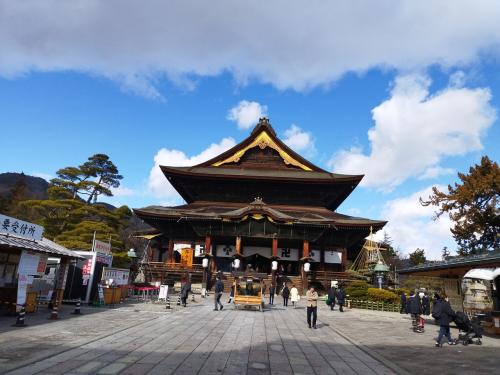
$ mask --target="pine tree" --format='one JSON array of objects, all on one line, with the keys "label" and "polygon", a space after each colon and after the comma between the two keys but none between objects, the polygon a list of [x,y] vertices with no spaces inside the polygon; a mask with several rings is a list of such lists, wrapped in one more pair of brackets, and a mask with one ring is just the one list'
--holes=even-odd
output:
[{"label": "pine tree", "polygon": [[412,266],[423,264],[426,262],[425,250],[423,249],[417,248],[415,251],[409,254],[409,259]]},{"label": "pine tree", "polygon": [[433,205],[437,207],[434,218],[435,219],[446,213],[455,224],[451,231],[459,247],[458,254],[463,255],[475,254],[494,249],[499,248],[500,224],[498,218],[500,214],[500,169],[497,163],[491,160],[486,156],[482,156],[480,164],[470,168],[468,174],[458,173],[459,183],[455,183],[454,186],[448,185],[448,193],[439,191],[435,186],[432,190],[432,194],[426,200],[420,199],[421,204],[425,206]]}]

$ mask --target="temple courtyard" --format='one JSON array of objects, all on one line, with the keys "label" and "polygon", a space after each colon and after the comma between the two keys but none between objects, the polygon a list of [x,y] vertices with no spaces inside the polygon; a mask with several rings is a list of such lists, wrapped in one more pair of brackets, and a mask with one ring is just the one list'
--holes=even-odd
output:
[{"label": "temple courtyard", "polygon": [[[330,311],[324,303],[320,304],[318,315],[318,329],[309,329],[305,321],[306,311],[304,306],[283,308],[279,295],[273,307],[266,306],[265,312],[238,310],[227,303],[222,311],[213,311],[213,296],[202,300],[198,297],[185,308],[173,304],[169,311],[161,304],[131,302],[111,308],[83,308],[83,315],[72,315],[72,306],[64,306],[58,321],[47,320],[48,311],[28,315],[25,328],[12,328],[15,318],[0,317],[0,373],[6,374],[262,374],[396,374],[432,372],[446,374],[462,371],[468,374],[496,373],[500,367],[500,339],[492,337],[484,337],[483,345],[434,347],[433,339],[437,334],[437,327],[429,322],[423,335],[411,332],[409,316],[396,313],[361,310]],[[452,334],[455,338],[459,332],[452,328]]]}]

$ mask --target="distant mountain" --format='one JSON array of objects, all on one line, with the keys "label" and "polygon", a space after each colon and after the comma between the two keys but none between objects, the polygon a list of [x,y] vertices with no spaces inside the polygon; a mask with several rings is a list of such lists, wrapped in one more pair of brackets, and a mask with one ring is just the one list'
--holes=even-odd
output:
[{"label": "distant mountain", "polygon": [[34,199],[47,199],[47,190],[49,183],[45,180],[43,178],[26,175],[19,173],[0,173],[0,197],[7,197],[15,185],[19,178],[24,178],[26,186],[26,193],[29,198]]}]

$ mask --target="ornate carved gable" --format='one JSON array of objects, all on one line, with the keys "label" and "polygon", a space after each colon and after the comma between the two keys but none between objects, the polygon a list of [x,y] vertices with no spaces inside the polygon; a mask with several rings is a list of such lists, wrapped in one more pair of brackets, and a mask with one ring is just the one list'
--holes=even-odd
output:
[{"label": "ornate carved gable", "polygon": [[[230,156],[222,160],[213,163],[212,166],[217,167],[223,165],[235,165],[243,166],[243,164],[247,164],[246,166],[258,164],[259,166],[266,165],[282,168],[284,166],[286,169],[288,166],[307,171],[311,171],[312,169],[295,158],[275,141],[266,131],[262,131],[245,147],[237,151]],[[276,155],[281,159],[279,163]]]}]

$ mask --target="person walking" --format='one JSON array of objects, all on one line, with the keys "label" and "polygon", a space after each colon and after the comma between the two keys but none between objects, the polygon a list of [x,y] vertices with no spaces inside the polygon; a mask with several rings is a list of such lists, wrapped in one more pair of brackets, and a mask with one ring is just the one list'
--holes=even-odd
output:
[{"label": "person walking", "polygon": [[339,305],[339,312],[343,312],[343,307],[345,303],[345,293],[342,287],[338,287],[340,288],[336,291],[336,295],[335,296],[337,301]]},{"label": "person walking", "polygon": [[262,283],[262,295],[264,299],[267,290],[267,286],[265,282],[263,280]]},{"label": "person walking", "polygon": [[314,287],[312,287],[307,291],[306,296],[307,318],[308,327],[311,328],[311,322],[313,328],[316,329],[317,313],[317,309],[318,293],[316,292]]},{"label": "person walking", "polygon": [[403,292],[400,297],[400,314],[405,314],[406,312],[406,300],[407,300],[405,292]]},{"label": "person walking", "polygon": [[299,298],[300,298],[298,289],[296,288],[294,284],[293,284],[291,289],[290,291],[291,297],[291,301],[294,308],[296,308],[297,302],[298,304]]},{"label": "person walking", "polygon": [[448,345],[456,345],[456,341],[452,339],[450,331],[450,322],[455,318],[456,314],[452,309],[447,296],[443,292],[442,298],[437,299],[434,305],[432,316],[436,321],[440,328],[437,340],[435,344],[436,347],[443,347],[441,342],[444,335],[448,340]]},{"label": "person walking", "polygon": [[223,308],[223,304],[220,301],[222,294],[224,290],[224,285],[219,276],[218,275],[214,286],[214,290],[215,294],[214,293],[215,306],[214,311],[218,311],[218,307],[220,306],[220,310],[224,309]]},{"label": "person walking", "polygon": [[288,287],[286,282],[285,281],[283,288],[281,292],[282,298],[283,296],[283,304],[286,308],[288,306],[288,302],[290,294],[290,291]]},{"label": "person walking", "polygon": [[422,333],[424,332],[425,319],[422,317],[425,315],[429,315],[430,313],[430,302],[429,298],[425,292],[424,290],[420,290],[418,296],[419,305],[419,309],[418,324],[417,324],[419,332]]},{"label": "person walking", "polygon": [[328,299],[330,303],[330,307],[331,311],[333,311],[335,306],[336,296],[336,288],[332,285],[328,290]]},{"label": "person walking", "polygon": [[233,283],[230,290],[229,298],[227,303],[229,304],[233,301],[235,292],[235,283]]},{"label": "person walking", "polygon": [[190,291],[191,291],[191,284],[189,280],[188,280],[182,285],[181,290],[181,300],[183,307],[186,307],[187,303],[188,296]]},{"label": "person walking", "polygon": [[274,284],[271,284],[270,288],[269,289],[269,304],[272,305],[274,304],[274,297],[276,288]]}]

